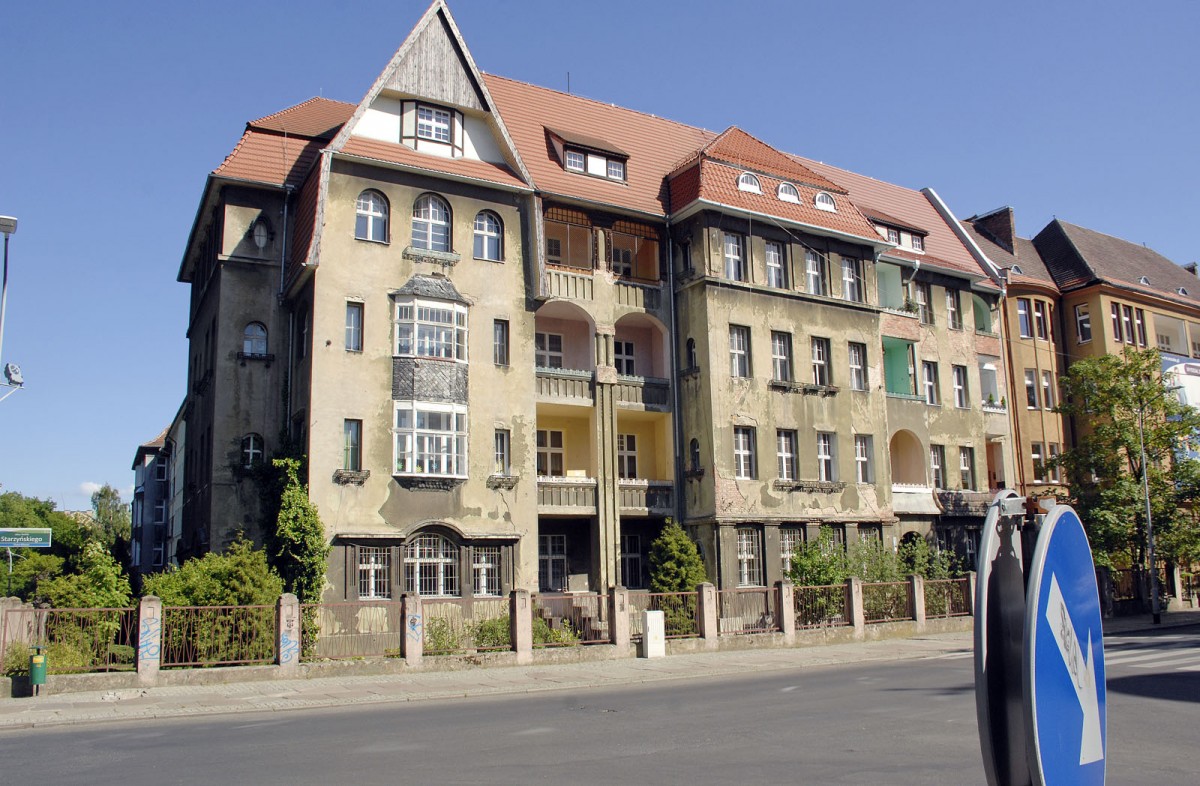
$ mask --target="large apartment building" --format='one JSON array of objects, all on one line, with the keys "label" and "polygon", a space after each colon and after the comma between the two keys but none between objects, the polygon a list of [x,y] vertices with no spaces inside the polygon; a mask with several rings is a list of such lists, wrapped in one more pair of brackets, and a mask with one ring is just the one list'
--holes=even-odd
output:
[{"label": "large apartment building", "polygon": [[911,532],[970,550],[987,494],[1014,474],[999,386],[998,286],[952,228],[953,218],[938,198],[780,152],[735,127],[719,133],[479,72],[444,3],[436,0],[358,104],[317,98],[249,123],[235,149],[208,178],[178,277],[191,286],[188,391],[179,428],[184,467],[180,558],[224,547],[240,532],[261,539],[260,464],[280,451],[307,455],[309,492],[332,543],[328,597],[496,596],[517,587],[549,592],[647,586],[649,546],[669,516],[682,521],[700,545],[712,579],[722,588],[775,582],[796,545],[828,525],[844,540],[872,536],[893,545]]}]

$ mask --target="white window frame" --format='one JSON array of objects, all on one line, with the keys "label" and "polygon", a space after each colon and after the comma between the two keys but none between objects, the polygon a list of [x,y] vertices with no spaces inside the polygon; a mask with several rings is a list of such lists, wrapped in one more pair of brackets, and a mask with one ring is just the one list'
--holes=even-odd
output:
[{"label": "white window frame", "polygon": [[949,287],[945,289],[946,301],[947,323],[948,328],[952,330],[962,330],[963,326],[961,310],[961,303],[959,290]]},{"label": "white window frame", "polygon": [[473,229],[473,254],[475,259],[499,262],[503,257],[503,226],[498,216],[489,211],[480,211],[475,217]]},{"label": "white window frame", "polygon": [[817,432],[816,449],[818,473],[818,480],[825,482],[835,482],[837,478],[836,445],[836,435],[831,432]]},{"label": "white window frame", "polygon": [[811,354],[813,377],[813,384],[823,386],[832,385],[832,371],[830,361],[830,354],[831,344],[830,339],[821,337],[811,337]]},{"label": "white window frame", "polygon": [[914,282],[914,296],[917,306],[919,320],[921,324],[927,325],[931,325],[935,324],[932,306],[932,287],[930,283],[926,282]]},{"label": "white window frame", "polygon": [[564,355],[563,350],[563,335],[539,331],[535,333],[535,366],[539,368],[563,368]]},{"label": "white window frame", "polygon": [[606,175],[608,179],[622,181],[626,180],[626,167],[624,161],[612,159],[607,159],[607,166]]},{"label": "white window frame", "polygon": [[500,597],[502,585],[501,578],[501,547],[496,545],[471,546],[473,596],[478,597]]},{"label": "white window frame", "polygon": [[345,350],[351,352],[363,352],[363,326],[365,315],[365,307],[362,301],[346,301],[345,338]]},{"label": "white window frame", "polygon": [[851,390],[862,391],[868,390],[868,373],[866,353],[867,353],[866,344],[859,342],[848,342],[848,357],[850,384]]},{"label": "white window frame", "polygon": [[409,541],[405,546],[404,557],[405,581],[405,592],[426,597],[460,597],[460,547],[441,535],[434,533],[422,533]]},{"label": "white window frame", "polygon": [[797,431],[781,429],[777,431],[777,467],[779,481],[796,481],[798,476],[797,456],[796,452],[797,442]]},{"label": "white window frame", "polygon": [[783,248],[783,244],[775,241],[765,241],[765,253],[767,277],[767,286],[783,289],[788,287],[787,275]]},{"label": "white window frame", "polygon": [[1048,325],[1048,309],[1047,305],[1044,301],[1036,300],[1031,304],[1033,305],[1034,327],[1036,338],[1040,340],[1049,340]]},{"label": "white window frame", "polygon": [[262,357],[267,354],[268,346],[268,332],[266,326],[259,322],[255,321],[247,324],[243,332],[243,354],[252,357]]},{"label": "white window frame", "polygon": [[452,234],[451,230],[452,214],[448,203],[437,194],[427,193],[417,198],[413,203],[411,244],[414,248],[439,252],[450,252],[452,248]]},{"label": "white window frame", "polygon": [[637,440],[635,434],[617,434],[617,458],[618,478],[623,479],[638,479],[637,462]]},{"label": "white window frame", "polygon": [[916,251],[924,252],[924,238],[920,235],[913,232],[910,236],[911,247]]},{"label": "white window frame", "polygon": [[358,600],[373,600],[390,599],[392,594],[390,577],[391,559],[391,549],[387,547],[357,546]]},{"label": "white window frame", "polygon": [[356,201],[356,211],[355,238],[359,240],[384,243],[388,242],[388,222],[389,206],[386,197],[379,192],[372,189],[367,189],[360,193]]},{"label": "white window frame", "polygon": [[[1053,483],[1061,483],[1061,467],[1056,465],[1049,468],[1048,477]],[[1058,457],[1060,453],[1060,447],[1059,443],[1048,443],[1048,458],[1051,462]]]},{"label": "white window frame", "polygon": [[836,213],[837,212],[835,199],[829,194],[825,192],[818,192],[814,198],[814,207],[819,210]]},{"label": "white window frame", "polygon": [[1054,408],[1056,399],[1054,388],[1053,372],[1044,369],[1041,373],[1042,399],[1041,403],[1044,409],[1051,410]]},{"label": "white window frame", "polygon": [[780,527],[779,532],[781,571],[785,576],[791,571],[792,558],[800,549],[804,542],[804,530],[799,527]]},{"label": "white window frame", "polygon": [[395,475],[404,476],[465,478],[468,474],[468,422],[467,408],[462,405],[430,402],[396,401],[394,405],[393,436]]},{"label": "white window frame", "polygon": [[1074,306],[1077,338],[1077,343],[1082,344],[1091,342],[1092,338],[1092,331],[1089,305],[1085,303]]},{"label": "white window frame", "polygon": [[944,446],[939,444],[930,444],[930,478],[931,484],[934,489],[945,489],[945,453]]},{"label": "white window frame", "polygon": [[761,551],[761,539],[759,530],[751,527],[739,527],[736,531],[737,539],[738,587],[754,587],[763,585]]},{"label": "white window frame", "polygon": [[1047,479],[1045,463],[1044,444],[1039,442],[1030,442],[1030,453],[1034,482],[1037,483],[1045,483]]},{"label": "white window frame", "polygon": [[1027,408],[1031,410],[1039,409],[1039,398],[1037,374],[1035,369],[1025,369],[1025,382],[1027,398]]},{"label": "white window frame", "polygon": [[742,172],[737,179],[737,186],[738,190],[758,194],[762,193],[760,181],[755,175],[749,172]]},{"label": "white window frame", "polygon": [[756,436],[754,427],[734,427],[733,434],[734,474],[736,479],[753,479],[757,478],[756,453]]},{"label": "white window frame", "polygon": [[1033,327],[1032,306],[1031,301],[1027,298],[1017,298],[1018,325],[1019,335],[1022,338],[1033,338]]},{"label": "white window frame", "polygon": [[452,115],[450,111],[423,104],[417,104],[417,115],[416,138],[446,144],[450,144],[452,140]]},{"label": "white window frame", "polygon": [[956,365],[952,365],[952,371],[955,407],[961,409],[965,409],[970,407],[970,401],[968,385],[968,376],[966,366]]},{"label": "white window frame", "polygon": [[732,378],[748,378],[751,372],[750,357],[750,327],[737,325],[729,325],[729,332],[730,368]]},{"label": "white window frame", "polygon": [[975,476],[975,469],[974,448],[969,446],[960,446],[960,485],[963,490],[975,490],[976,481]]},{"label": "white window frame", "polygon": [[536,434],[536,472],[539,477],[565,477],[565,436],[563,431],[552,429],[537,429]]},{"label": "white window frame", "polygon": [[855,435],[854,439],[855,451],[856,482],[860,483],[869,484],[874,482],[873,465],[873,437],[869,435]]},{"label": "white window frame", "polygon": [[799,203],[800,199],[799,192],[795,185],[785,182],[781,182],[777,189],[777,196],[779,200],[792,203]]},{"label": "white window frame", "polygon": [[807,292],[812,295],[827,297],[828,293],[827,259],[821,254],[812,250],[806,250],[805,257],[805,267]]},{"label": "white window frame", "polygon": [[564,168],[568,171],[582,173],[586,171],[586,157],[583,152],[575,150],[568,149],[564,151]]},{"label": "white window frame", "polygon": [[265,447],[262,436],[256,433],[248,433],[243,436],[242,443],[242,464],[244,468],[249,468],[262,461],[265,455]]},{"label": "white window frame", "polygon": [[842,271],[843,299],[852,302],[863,302],[865,288],[862,267],[862,260],[842,256],[841,263]]},{"label": "white window frame", "polygon": [[494,429],[494,449],[493,474],[504,476],[511,476],[511,431],[507,429]]},{"label": "white window frame", "polygon": [[730,280],[737,281],[747,281],[744,250],[745,246],[744,238],[738,234],[728,232],[724,234],[723,242],[725,270],[725,277]]},{"label": "white window frame", "polygon": [[414,356],[467,362],[467,351],[468,310],[466,305],[447,301],[418,298],[406,296],[394,298],[393,310],[394,355],[399,357]]},{"label": "white window frame", "polygon": [[938,406],[941,404],[938,365],[936,361],[922,361],[922,380],[924,393],[925,403],[931,406]]},{"label": "white window frame", "polygon": [[773,380],[781,382],[794,382],[794,373],[792,349],[792,337],[790,333],[779,331],[771,331]]}]

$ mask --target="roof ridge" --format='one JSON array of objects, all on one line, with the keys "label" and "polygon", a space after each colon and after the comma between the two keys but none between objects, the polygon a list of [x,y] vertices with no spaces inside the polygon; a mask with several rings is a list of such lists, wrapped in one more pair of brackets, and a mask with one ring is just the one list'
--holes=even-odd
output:
[{"label": "roof ridge", "polygon": [[287,113],[292,111],[312,104],[316,102],[329,103],[334,103],[352,107],[357,105],[351,103],[333,99],[326,98],[322,96],[313,96],[305,101],[289,106],[268,115],[248,121],[247,128],[256,126],[278,118]]}]

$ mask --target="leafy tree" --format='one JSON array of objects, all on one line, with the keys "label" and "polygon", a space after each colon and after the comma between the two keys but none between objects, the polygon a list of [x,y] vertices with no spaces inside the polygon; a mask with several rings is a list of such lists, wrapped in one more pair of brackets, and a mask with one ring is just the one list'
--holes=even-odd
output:
[{"label": "leafy tree", "polygon": [[54,608],[123,608],[129,606],[131,595],[130,583],[121,566],[99,541],[90,541],[85,545],[80,561],[80,572],[57,576],[37,583],[36,599]]},{"label": "leafy tree", "polygon": [[707,574],[703,561],[695,544],[680,525],[672,520],[668,520],[659,537],[651,544],[649,557],[651,570],[650,588],[652,592],[693,592],[698,585],[707,581]]},{"label": "leafy tree", "polygon": [[905,576],[914,574],[933,580],[956,578],[962,574],[957,556],[950,551],[931,548],[926,538],[916,537],[902,542],[898,548],[899,574]]},{"label": "leafy tree", "polygon": [[122,564],[127,558],[131,535],[131,515],[129,506],[121,500],[119,491],[109,484],[105,484],[90,497],[101,540]]},{"label": "leafy tree", "polygon": [[[72,516],[56,510],[53,502],[25,496],[15,492],[0,494],[0,528],[49,528],[51,532],[51,549],[13,549],[12,594],[26,600],[32,599],[38,580],[50,578],[63,572],[78,572],[85,545],[91,535],[90,531]],[[7,591],[7,576],[2,587]]]},{"label": "leafy tree", "polygon": [[317,511],[309,499],[306,486],[301,483],[298,474],[301,463],[294,459],[275,459],[272,464],[282,471],[286,479],[281,499],[275,530],[271,539],[272,562],[284,580],[286,588],[297,596],[302,603],[318,603],[324,590],[328,555],[330,547],[326,540],[324,528]]},{"label": "leafy tree", "polygon": [[239,537],[224,553],[211,552],[198,559],[188,560],[180,567],[147,576],[144,581],[143,592],[160,598],[165,606],[189,606],[266,605],[275,603],[283,591],[283,581],[269,565],[264,551],[254,549],[249,541]]},{"label": "leafy tree", "polygon": [[820,527],[817,540],[804,542],[793,554],[789,577],[796,586],[823,586],[843,583],[851,574],[846,552],[835,538],[833,530],[828,527]]},{"label": "leafy tree", "polygon": [[1063,400],[1057,410],[1082,424],[1076,445],[1049,464],[1066,468],[1074,503],[1087,530],[1096,561],[1107,566],[1144,564],[1146,541],[1145,494],[1142,483],[1144,444],[1145,466],[1155,533],[1162,557],[1175,561],[1196,554],[1200,543],[1194,514],[1190,509],[1198,473],[1197,461],[1180,450],[1200,432],[1200,413],[1179,401],[1162,375],[1159,351],[1128,348],[1120,355],[1106,355],[1075,362],[1061,380]]}]

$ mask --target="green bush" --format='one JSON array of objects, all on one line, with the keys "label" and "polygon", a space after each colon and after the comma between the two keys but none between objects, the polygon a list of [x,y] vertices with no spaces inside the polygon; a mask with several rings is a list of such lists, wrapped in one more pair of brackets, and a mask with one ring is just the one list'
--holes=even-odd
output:
[{"label": "green bush", "polygon": [[144,594],[158,596],[165,606],[195,606],[264,605],[274,604],[283,592],[283,582],[277,573],[269,567],[265,553],[255,549],[249,541],[238,538],[223,555],[211,552],[198,559],[189,560],[180,567],[146,577],[144,584]]},{"label": "green bush", "polygon": [[536,615],[533,619],[532,630],[533,645],[538,646],[567,645],[572,646],[579,644],[580,638],[578,634],[573,628],[569,620],[563,619],[559,627],[551,627],[545,619]]},{"label": "green bush", "polygon": [[481,620],[472,624],[470,630],[475,647],[482,649],[498,649],[511,647],[511,626],[510,617],[506,616]]},{"label": "green bush", "polygon": [[424,654],[446,654],[463,649],[461,638],[451,625],[449,621],[443,618],[427,618],[424,631]]},{"label": "green bush", "polygon": [[668,520],[659,537],[651,544],[649,557],[650,565],[650,590],[655,593],[688,592],[694,591],[698,585],[707,581],[707,575],[705,567],[696,545],[678,523]]}]

